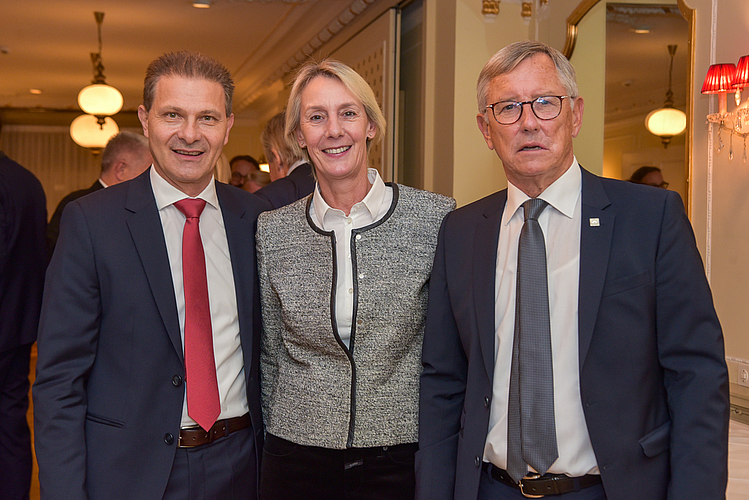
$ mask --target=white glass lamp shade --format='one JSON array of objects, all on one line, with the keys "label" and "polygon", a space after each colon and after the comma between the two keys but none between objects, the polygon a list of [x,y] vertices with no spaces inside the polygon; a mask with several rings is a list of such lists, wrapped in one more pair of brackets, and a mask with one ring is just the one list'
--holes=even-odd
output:
[{"label": "white glass lamp shade", "polygon": [[76,117],[71,124],[70,129],[71,138],[79,145],[86,148],[97,149],[103,149],[111,137],[115,135],[119,132],[119,128],[115,121],[109,117],[105,117],[105,122],[102,128],[99,124],[96,117],[88,114]]},{"label": "white glass lamp shade", "polygon": [[79,92],[78,99],[78,104],[83,111],[91,115],[102,116],[110,116],[115,114],[121,110],[124,102],[122,94],[114,87],[104,84],[93,84],[84,88]]},{"label": "white glass lamp shade", "polygon": [[680,134],[684,132],[686,128],[686,114],[682,111],[675,108],[665,107],[650,112],[646,117],[645,124],[648,131],[655,135],[662,137],[672,137]]}]

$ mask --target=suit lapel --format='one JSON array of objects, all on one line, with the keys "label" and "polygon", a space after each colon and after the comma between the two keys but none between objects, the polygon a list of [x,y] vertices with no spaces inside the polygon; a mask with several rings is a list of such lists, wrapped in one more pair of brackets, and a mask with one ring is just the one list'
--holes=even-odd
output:
[{"label": "suit lapel", "polygon": [[483,213],[476,226],[474,239],[473,277],[475,305],[478,331],[483,358],[489,379],[493,378],[495,345],[495,296],[496,266],[499,232],[502,215],[506,202],[507,194],[505,189],[492,197],[489,206]]},{"label": "suit lapel", "polygon": [[163,234],[163,229],[150,182],[150,168],[145,173],[133,180],[129,185],[125,208],[132,212],[132,216],[126,221],[145,271],[152,293],[166,330],[179,357],[183,359],[183,351],[175,295],[165,240]]},{"label": "suit lapel", "polygon": [[582,205],[580,253],[580,272],[578,313],[579,357],[580,370],[582,369],[591,341],[601,299],[601,295],[606,275],[615,220],[615,213],[611,210],[606,210],[610,203],[602,185],[600,178],[582,169]]}]

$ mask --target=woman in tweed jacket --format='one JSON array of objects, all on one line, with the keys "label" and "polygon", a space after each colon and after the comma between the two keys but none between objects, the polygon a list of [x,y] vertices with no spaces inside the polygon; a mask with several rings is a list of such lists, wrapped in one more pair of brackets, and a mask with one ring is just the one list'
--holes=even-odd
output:
[{"label": "woman in tweed jacket", "polygon": [[258,221],[257,244],[264,331],[261,354],[262,400],[267,434],[263,455],[260,490],[262,500],[311,499],[412,499],[414,495],[414,456],[418,434],[418,378],[429,280],[440,222],[456,203],[450,198],[396,184],[384,183],[376,170],[367,168],[367,151],[385,132],[385,121],[370,87],[355,71],[338,61],[327,60],[302,67],[293,85],[286,114],[286,138],[290,145],[313,165],[318,185],[312,195],[288,206],[262,214]]}]

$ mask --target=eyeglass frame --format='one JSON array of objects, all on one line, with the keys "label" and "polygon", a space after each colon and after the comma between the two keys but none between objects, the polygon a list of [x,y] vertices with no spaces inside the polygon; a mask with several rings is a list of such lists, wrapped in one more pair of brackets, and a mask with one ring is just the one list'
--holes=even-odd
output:
[{"label": "eyeglass frame", "polygon": [[[492,115],[497,123],[501,125],[511,125],[517,123],[522,116],[525,104],[530,105],[532,112],[537,119],[544,121],[550,121],[560,116],[563,102],[565,98],[574,99],[574,97],[566,95],[544,95],[528,101],[498,101],[492,104],[486,105],[486,108],[492,110]],[[548,98],[553,97],[560,99],[560,106],[557,115],[551,118],[542,118],[537,115],[533,107],[533,103],[538,101],[540,99]],[[501,123],[497,117],[494,106],[501,103],[509,103],[518,104],[520,107],[520,113],[515,121],[508,123]]]}]

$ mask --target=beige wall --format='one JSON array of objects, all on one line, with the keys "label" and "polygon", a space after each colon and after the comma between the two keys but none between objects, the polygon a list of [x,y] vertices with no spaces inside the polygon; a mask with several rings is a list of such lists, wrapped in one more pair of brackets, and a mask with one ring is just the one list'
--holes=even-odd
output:
[{"label": "beige wall", "polygon": [[606,49],[606,11],[604,2],[600,2],[590,10],[579,24],[579,33],[574,52],[570,60],[575,67],[580,95],[583,99],[584,105],[583,123],[579,135],[574,141],[574,151],[579,163],[591,172],[601,175],[603,170],[605,73]]},{"label": "beige wall", "polygon": [[[691,219],[696,232],[697,242],[706,264],[712,286],[716,307],[724,330],[733,401],[749,408],[749,388],[737,386],[737,361],[749,363],[749,293],[746,286],[749,281],[749,190],[749,163],[742,162],[743,140],[734,136],[734,161],[728,159],[729,137],[725,130],[722,135],[726,148],[720,153],[715,152],[718,142],[716,130],[712,134],[712,148],[710,142],[710,131],[704,124],[711,100],[717,112],[717,98],[699,94],[709,64],[720,62],[737,62],[740,56],[749,54],[749,3],[745,0],[687,0],[687,5],[695,9],[696,23],[694,98],[695,121],[693,146],[692,208]],[[712,55],[711,39],[715,36],[714,59]],[[730,95],[728,110],[735,109]],[[716,7],[715,25],[713,25],[713,3]],[[745,101],[749,93],[749,88],[743,95]]]},{"label": "beige wall", "polygon": [[[481,13],[481,3],[474,0],[426,0],[427,34],[427,69],[432,65],[433,78],[427,77],[427,156],[425,163],[428,170],[433,170],[433,179],[425,184],[426,188],[452,195],[461,206],[507,186],[500,162],[495,153],[487,148],[476,123],[477,106],[476,95],[476,81],[485,62],[499,49],[511,42],[528,38],[528,27],[521,20],[519,4],[504,2],[500,6],[501,13],[494,22],[487,23]],[[429,25],[430,18],[437,22]]]}]

